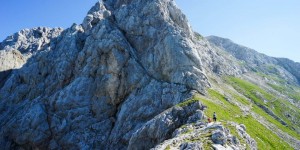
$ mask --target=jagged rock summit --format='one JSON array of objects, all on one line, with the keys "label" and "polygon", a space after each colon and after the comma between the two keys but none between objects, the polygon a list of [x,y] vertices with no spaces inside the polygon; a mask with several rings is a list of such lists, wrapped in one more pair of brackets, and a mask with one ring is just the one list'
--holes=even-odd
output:
[{"label": "jagged rock summit", "polygon": [[[99,2],[89,11],[82,24],[73,26],[63,31],[47,29],[24,30],[25,34],[21,39],[1,43],[1,48],[8,47],[19,50],[18,55],[34,51],[36,52],[31,58],[22,60],[26,64],[20,68],[12,66],[5,69],[16,69],[3,79],[3,85],[0,91],[0,146],[4,149],[108,149],[136,149],[143,148],[148,149],[171,137],[173,131],[187,122],[189,117],[202,110],[202,104],[198,102],[191,104],[179,106],[174,106],[192,97],[196,92],[205,93],[205,88],[210,86],[201,59],[201,49],[208,49],[197,43],[186,18],[176,6],[173,0],[106,0]],[[154,126],[159,130],[153,133]]]}]

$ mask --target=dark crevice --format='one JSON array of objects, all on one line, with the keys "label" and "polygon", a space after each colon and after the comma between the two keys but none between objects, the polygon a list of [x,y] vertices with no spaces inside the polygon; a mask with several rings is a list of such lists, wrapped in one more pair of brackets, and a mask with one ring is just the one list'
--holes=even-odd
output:
[{"label": "dark crevice", "polygon": [[13,69],[9,69],[11,70],[8,70],[0,72],[0,89],[3,87],[7,79],[9,79],[9,78],[11,75],[13,71]]},{"label": "dark crevice", "polygon": [[111,130],[110,130],[108,135],[109,135],[107,143],[110,143],[105,145],[113,145],[113,140],[115,139],[111,139],[111,136],[116,124],[116,122],[118,119],[118,115],[121,109],[122,105],[124,102],[124,101],[120,103],[115,105],[116,109],[116,112],[114,114],[110,119],[112,123]]},{"label": "dark crevice", "polygon": [[[54,137],[54,136],[53,132],[51,128],[51,118],[50,113],[49,104],[44,104],[46,111],[47,116],[46,120],[49,127],[50,135],[50,137],[48,138],[53,139]],[[47,102],[48,102],[48,100],[44,101]]]}]

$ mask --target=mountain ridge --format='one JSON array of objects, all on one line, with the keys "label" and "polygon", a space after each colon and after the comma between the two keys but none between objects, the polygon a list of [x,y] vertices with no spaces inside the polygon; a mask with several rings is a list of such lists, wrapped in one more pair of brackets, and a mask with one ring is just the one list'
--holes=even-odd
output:
[{"label": "mountain ridge", "polygon": [[[2,42],[0,52],[16,53],[22,58],[24,52],[31,52],[30,57],[21,62],[19,66],[10,66],[4,70],[11,70],[10,74],[3,73],[0,89],[0,146],[6,149],[165,149],[207,149],[211,148],[220,149],[230,148],[235,149],[266,149],[270,148],[293,149],[300,148],[300,136],[299,116],[300,100],[297,95],[300,91],[293,74],[287,72],[292,63],[280,68],[242,63],[239,59],[228,54],[227,49],[211,43],[199,34],[193,32],[186,18],[172,0],[143,1],[139,0],[104,0],[97,3],[89,10],[81,25],[74,24],[65,30],[58,29],[36,28],[27,31],[21,42],[18,37],[23,35],[17,35],[13,43]],[[206,123],[213,111],[218,113],[218,123]],[[17,60],[10,60],[0,59],[0,63],[11,63]],[[36,37],[35,30],[42,31]],[[3,57],[10,56],[5,53]]]},{"label": "mountain ridge", "polygon": [[[293,82],[298,84],[299,86],[300,80],[300,72],[297,70],[300,70],[300,63],[292,61],[287,58],[281,58],[271,57],[244,46],[239,45],[235,43],[229,39],[227,39],[215,36],[208,36],[207,39],[212,43],[222,48],[226,51],[228,52],[236,58],[240,60],[244,61],[250,65],[250,67],[257,68],[263,70],[263,68],[259,68],[259,66],[272,64],[273,65],[277,65],[281,67],[288,72],[289,72],[295,77],[290,77],[289,81],[294,80]],[[294,79],[291,78],[296,78]]]}]

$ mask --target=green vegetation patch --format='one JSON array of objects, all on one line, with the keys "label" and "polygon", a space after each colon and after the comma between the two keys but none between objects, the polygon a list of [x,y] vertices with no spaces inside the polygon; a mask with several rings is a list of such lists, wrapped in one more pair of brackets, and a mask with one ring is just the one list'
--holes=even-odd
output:
[{"label": "green vegetation patch", "polygon": [[225,122],[231,121],[246,125],[247,130],[247,133],[253,138],[256,140],[259,149],[293,149],[293,148],[289,146],[286,142],[281,139],[275,134],[271,131],[258,122],[256,119],[249,115],[242,115],[242,112],[239,107],[225,100],[224,96],[213,90],[209,90],[209,96],[210,94],[212,100],[209,100],[200,96],[200,95],[196,96],[195,99],[200,99],[203,104],[207,106],[205,113],[207,116],[212,117],[213,112],[216,112],[217,114],[218,121]]},{"label": "green vegetation patch", "polygon": [[281,93],[287,90],[287,88],[283,86],[276,85],[274,84],[269,83],[267,84],[275,90]]},{"label": "green vegetation patch", "polygon": [[300,101],[300,94],[299,87],[292,86],[288,85],[280,84],[273,84],[269,83],[267,84],[275,90],[286,95],[290,98],[297,101]]},{"label": "green vegetation patch", "polygon": [[188,106],[194,103],[199,102],[199,100],[195,98],[195,95],[194,97],[190,99],[180,103],[175,106],[183,107]]},{"label": "green vegetation patch", "polygon": [[279,75],[270,74],[272,75],[267,75],[261,72],[259,72],[255,73],[259,76],[260,76],[264,78],[268,78],[267,79],[275,81],[279,83],[283,84],[287,83],[285,80],[279,77],[277,76]]},{"label": "green vegetation patch", "polygon": [[227,76],[226,81],[230,84],[237,90],[241,92],[247,97],[254,101],[254,102],[258,104],[264,105],[265,101],[263,100],[271,101],[275,99],[275,97],[269,93],[265,91],[259,87],[251,83],[246,81],[239,78],[232,77],[228,77]]},{"label": "green vegetation patch", "polygon": [[[270,122],[274,124],[280,129],[285,132],[299,139],[300,139],[300,135],[294,131],[294,127],[299,128],[299,123],[300,115],[300,110],[291,104],[281,99],[276,97],[269,93],[265,91],[261,88],[251,83],[241,79],[233,77],[228,77],[227,76],[226,81],[233,86],[236,90],[240,92],[253,101],[258,107],[254,106],[253,107],[254,112],[255,112],[262,116]],[[279,120],[275,120],[276,118],[277,117],[278,117],[284,121],[287,125],[288,126],[284,126],[282,122],[280,124]],[[289,114],[295,118],[293,122],[291,120],[293,119],[289,118],[288,118],[286,114]],[[271,117],[270,115],[265,112],[270,111],[276,116]],[[298,126],[295,126],[295,123],[298,124]],[[262,108],[265,107],[264,109]]]},{"label": "green vegetation patch", "polygon": [[171,150],[171,148],[169,144],[165,149],[166,150]]}]

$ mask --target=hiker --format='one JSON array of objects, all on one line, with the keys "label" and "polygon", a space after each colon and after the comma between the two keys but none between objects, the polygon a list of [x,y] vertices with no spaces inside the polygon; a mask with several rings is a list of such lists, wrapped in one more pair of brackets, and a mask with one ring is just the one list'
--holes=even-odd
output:
[{"label": "hiker", "polygon": [[213,119],[215,123],[217,119],[216,117],[216,113],[214,111],[213,115]]}]

